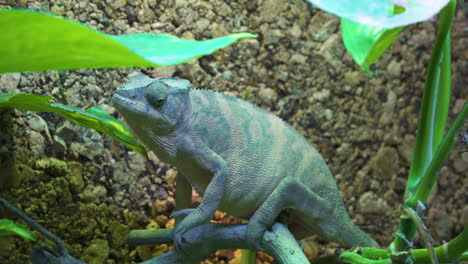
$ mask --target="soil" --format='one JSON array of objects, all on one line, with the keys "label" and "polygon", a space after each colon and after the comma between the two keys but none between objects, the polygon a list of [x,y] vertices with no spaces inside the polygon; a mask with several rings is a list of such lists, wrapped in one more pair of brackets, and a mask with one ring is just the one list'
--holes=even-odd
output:
[{"label": "soil", "polygon": [[[110,105],[110,100],[116,88],[138,72],[154,77],[177,77],[189,79],[193,86],[227,93],[240,97],[249,89],[249,101],[280,116],[313,143],[327,162],[336,179],[349,212],[356,223],[385,247],[391,242],[399,219],[394,213],[402,209],[402,202],[415,136],[426,70],[434,40],[437,23],[435,19],[406,27],[392,46],[371,68],[375,76],[371,79],[359,69],[343,46],[338,18],[319,10],[303,0],[201,1],[179,0],[108,0],[104,1],[36,0],[0,0],[0,6],[24,7],[50,12],[76,20],[109,34],[152,33],[166,33],[187,39],[202,40],[239,32],[258,34],[258,39],[245,39],[213,54],[181,65],[166,67],[79,70],[5,74],[0,75],[0,93],[23,92],[54,96],[58,102],[82,108],[99,105],[115,116],[119,116]],[[88,263],[136,263],[150,258],[167,250],[171,246],[131,247],[125,244],[125,235],[132,229],[172,227],[173,223],[169,217],[174,207],[175,168],[160,162],[153,154],[147,160],[106,136],[94,131],[78,127],[51,113],[35,113],[10,110],[0,114],[0,196],[8,200],[66,242],[71,254]],[[468,154],[458,142],[447,163],[441,170],[438,184],[429,204],[427,225],[431,230],[437,245],[456,236],[463,228],[462,209],[467,207],[468,193]],[[468,100],[468,3],[459,3],[452,31],[452,90],[449,124]],[[0,244],[0,263],[28,263],[28,254],[34,245],[50,243],[42,238],[35,244],[17,237],[2,237]],[[213,253],[204,263],[239,263],[240,251],[223,250]],[[315,245],[309,252],[311,256],[332,254],[338,246],[314,237]],[[214,219],[232,222],[239,221],[218,211]],[[271,263],[271,258],[259,252],[257,263]],[[11,217],[4,211],[0,211],[0,218]]]}]

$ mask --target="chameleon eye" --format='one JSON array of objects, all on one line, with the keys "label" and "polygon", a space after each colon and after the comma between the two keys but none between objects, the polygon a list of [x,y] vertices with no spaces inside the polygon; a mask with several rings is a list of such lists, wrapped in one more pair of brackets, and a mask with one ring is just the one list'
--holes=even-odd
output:
[{"label": "chameleon eye", "polygon": [[160,107],[165,101],[167,97],[168,89],[167,85],[161,82],[155,82],[149,86],[146,93],[146,97],[149,102],[155,107]]}]

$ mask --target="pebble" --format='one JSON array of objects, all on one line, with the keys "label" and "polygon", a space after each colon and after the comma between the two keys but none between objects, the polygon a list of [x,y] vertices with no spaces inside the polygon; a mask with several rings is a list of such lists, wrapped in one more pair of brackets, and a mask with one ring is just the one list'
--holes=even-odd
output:
[{"label": "pebble", "polygon": [[69,172],[70,170],[69,176],[68,174],[70,186],[71,191],[75,194],[79,194],[82,190],[84,188],[85,184],[83,180],[83,166],[82,164],[77,162],[71,161],[72,162],[68,162]]},{"label": "pebble", "polygon": [[164,67],[157,67],[153,68],[152,72],[154,76],[159,77],[173,77],[175,73],[176,69],[176,67],[174,66],[166,66]]},{"label": "pebble", "polygon": [[465,175],[468,171],[468,152],[465,152],[460,154],[461,158],[457,159],[453,162],[453,166],[456,172],[459,173],[465,173]]},{"label": "pebble", "polygon": [[80,90],[80,93],[88,97],[92,97],[97,96],[101,94],[102,94],[102,90],[99,86],[91,84],[87,85]]},{"label": "pebble", "polygon": [[20,82],[21,77],[21,73],[8,73],[6,74],[0,74],[0,92],[5,93],[16,93],[20,91],[17,89]]},{"label": "pebble", "polygon": [[260,8],[260,16],[263,18],[264,22],[272,22],[276,20],[279,16],[282,11],[286,9],[288,5],[282,0],[264,0]]},{"label": "pebble", "polygon": [[232,14],[232,10],[227,3],[224,2],[217,10],[217,13],[221,16],[225,17],[230,15]]},{"label": "pebble", "polygon": [[319,42],[322,42],[329,38],[332,33],[335,32],[337,27],[338,27],[339,23],[337,19],[332,19],[330,20],[329,20],[319,29],[313,33],[312,34],[312,39]]},{"label": "pebble", "polygon": [[317,120],[317,119],[312,111],[307,111],[302,117],[300,121],[301,126],[305,127],[306,128],[317,128],[319,127],[319,123]]},{"label": "pebble", "polygon": [[146,158],[145,158],[141,155],[133,151],[129,153],[128,158],[129,169],[131,170],[133,174],[137,176],[143,173],[146,169]]},{"label": "pebble", "polygon": [[329,121],[333,118],[333,111],[331,109],[327,108],[326,110],[325,108],[324,114],[326,119]]},{"label": "pebble", "polygon": [[88,185],[79,196],[84,201],[89,203],[92,202],[98,204],[104,201],[106,197],[107,191],[104,186],[100,185]]},{"label": "pebble", "polygon": [[294,24],[288,31],[291,35],[291,36],[295,38],[299,38],[301,36],[302,32],[301,28],[297,25],[299,24]]},{"label": "pebble", "polygon": [[47,128],[47,124],[41,117],[37,115],[33,115],[28,121],[28,124],[31,128],[32,129],[38,132],[42,132],[46,130]]},{"label": "pebble", "polygon": [[319,11],[318,13],[313,16],[309,23],[308,32],[312,37],[314,41],[322,42],[329,38],[330,34],[334,32],[339,25],[339,19],[328,13]]},{"label": "pebble", "polygon": [[278,96],[275,90],[274,90],[270,88],[262,88],[258,93],[258,95],[262,101],[268,105],[272,106],[276,101]]},{"label": "pebble", "polygon": [[52,13],[57,15],[62,16],[65,14],[65,8],[62,6],[54,5],[50,10]]},{"label": "pebble", "polygon": [[54,140],[52,141],[52,145],[51,147],[54,152],[54,153],[59,154],[65,154],[63,153],[67,152],[67,145],[64,140],[56,135],[54,135]]},{"label": "pebble", "polygon": [[44,155],[46,147],[44,138],[39,132],[33,131],[27,131],[26,133],[30,143],[31,151],[33,152],[34,156],[38,157]]},{"label": "pebble", "polygon": [[35,165],[35,169],[40,170],[46,171],[48,173],[52,176],[57,177],[65,176],[66,175],[68,171],[68,167],[66,162],[65,161],[54,158],[44,158],[36,160]]},{"label": "pebble", "polygon": [[305,64],[307,61],[307,57],[299,53],[294,53],[291,58],[291,62],[301,64]]},{"label": "pebble", "polygon": [[227,80],[231,80],[232,78],[232,72],[228,70],[222,73],[224,74],[222,75],[223,79]]},{"label": "pebble", "polygon": [[361,213],[366,214],[380,214],[388,216],[392,214],[392,210],[390,206],[388,205],[386,201],[381,198],[378,197],[375,193],[371,192],[367,192],[363,194],[362,195],[358,201],[358,209]]},{"label": "pebble", "polygon": [[131,179],[133,174],[129,172],[129,171],[124,168],[126,168],[125,161],[119,161],[114,165],[115,169],[113,176],[113,180],[121,184],[128,184]]},{"label": "pebble", "polygon": [[78,139],[79,137],[78,133],[73,125],[69,122],[65,122],[64,124],[57,129],[57,134],[58,136],[66,141],[72,141]]},{"label": "pebble", "polygon": [[121,7],[125,6],[125,5],[127,1],[125,0],[106,0],[106,3],[112,7],[112,8],[116,10],[117,9],[121,8]]},{"label": "pebble", "polygon": [[375,175],[378,179],[385,180],[391,179],[393,175],[398,174],[399,164],[399,158],[398,153],[396,149],[392,147],[381,147],[374,158],[371,161],[371,166]]},{"label": "pebble", "polygon": [[21,171],[20,176],[21,180],[27,182],[32,183],[45,182],[49,181],[51,177],[42,171],[40,170],[35,170],[27,166],[23,165],[21,167],[20,165]]},{"label": "pebble", "polygon": [[349,85],[351,86],[355,86],[359,84],[363,79],[363,76],[361,72],[357,71],[354,71],[350,72],[346,72],[344,75],[344,82]]},{"label": "pebble", "polygon": [[168,223],[169,219],[166,215],[161,214],[155,217],[157,218],[155,220],[159,226],[163,226],[164,227]]},{"label": "pebble", "polygon": [[390,76],[395,77],[395,78],[400,77],[401,73],[401,63],[396,62],[396,60],[392,60],[389,64],[388,63],[387,70],[390,75]]},{"label": "pebble", "polygon": [[342,45],[341,37],[337,34],[332,34],[321,46],[319,52],[320,55],[335,69],[339,70],[344,68],[344,66],[342,62],[342,58],[341,58],[344,52],[344,49]]},{"label": "pebble", "polygon": [[94,239],[93,241],[92,239],[90,246],[85,249],[82,256],[82,260],[89,264],[99,264],[106,263],[107,258],[109,257],[110,251],[108,241],[103,239]]},{"label": "pebble", "polygon": [[330,95],[330,90],[326,89],[323,89],[319,91],[314,93],[313,95],[313,99],[314,98],[319,101],[324,101],[328,99]]},{"label": "pebble", "polygon": [[162,213],[167,212],[166,200],[165,202],[165,200],[161,200],[157,199],[154,203],[154,205],[158,213]]},{"label": "pebble", "polygon": [[293,96],[286,96],[288,97],[281,98],[277,104],[278,112],[279,116],[283,118],[284,119],[286,119],[296,111],[296,108],[298,100],[297,97]]},{"label": "pebble", "polygon": [[391,124],[395,117],[394,118],[394,113],[395,111],[397,98],[395,93],[393,90],[389,90],[387,96],[387,100],[382,106],[382,114],[380,120],[381,124]]},{"label": "pebble", "polygon": [[415,136],[411,134],[407,134],[403,136],[403,141],[402,143],[398,145],[398,152],[403,159],[404,163],[408,165],[409,165],[412,159],[413,151],[415,144]]},{"label": "pebble", "polygon": [[110,239],[110,243],[111,241],[113,247],[120,247],[124,246],[127,235],[130,231],[129,227],[121,223],[116,221],[112,221],[109,226]]},{"label": "pebble", "polygon": [[274,44],[278,42],[283,36],[283,34],[281,30],[275,29],[272,30],[268,28],[266,28],[266,32],[263,33],[264,36],[263,41],[264,45]]}]

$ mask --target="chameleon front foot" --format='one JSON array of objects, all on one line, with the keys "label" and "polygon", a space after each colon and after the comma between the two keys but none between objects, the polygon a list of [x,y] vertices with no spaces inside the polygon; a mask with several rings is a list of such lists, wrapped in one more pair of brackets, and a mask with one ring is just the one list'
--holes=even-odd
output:
[{"label": "chameleon front foot", "polygon": [[189,245],[185,237],[185,233],[192,229],[209,221],[205,219],[198,208],[189,208],[174,212],[171,216],[179,219],[183,218],[177,225],[177,220],[172,236],[173,236],[173,240],[176,250],[182,251],[182,253],[186,254],[187,249]]},{"label": "chameleon front foot", "polygon": [[173,217],[177,219],[175,227],[173,231],[173,242],[176,249],[185,253],[184,250],[185,244],[186,246],[186,241],[183,236],[186,231],[188,230],[186,221],[184,224],[184,218],[192,213],[195,209],[191,208],[188,208],[173,212],[169,217]]},{"label": "chameleon front foot", "polygon": [[186,252],[185,248],[187,243],[183,236],[183,234],[175,232],[173,234],[173,242],[176,250],[179,251],[180,251],[185,254]]}]

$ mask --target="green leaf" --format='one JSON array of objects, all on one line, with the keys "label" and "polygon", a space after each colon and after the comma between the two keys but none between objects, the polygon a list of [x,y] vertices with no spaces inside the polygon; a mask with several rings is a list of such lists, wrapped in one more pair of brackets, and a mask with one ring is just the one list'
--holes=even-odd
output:
[{"label": "green leaf", "polygon": [[138,140],[134,137],[132,133],[123,123],[106,113],[100,108],[95,106],[86,110],[86,111],[70,106],[59,104],[53,102],[53,97],[42,96],[30,94],[0,94],[0,109],[5,108],[15,108],[26,111],[54,112],[81,126],[91,128],[106,134],[110,136],[135,151],[146,157],[146,151],[144,147],[139,144]]},{"label": "green leaf", "polygon": [[404,27],[398,27],[389,29],[379,26],[374,26],[362,24],[346,19],[341,19],[341,24],[343,37],[343,41],[347,50],[351,55],[355,61],[361,68],[365,72],[370,73],[369,67],[383,54],[398,36],[401,31]]},{"label": "green leaf", "polygon": [[427,71],[421,106],[419,114],[417,133],[413,157],[410,167],[408,182],[405,193],[406,200],[412,195],[414,187],[422,178],[433,157],[433,155],[441,141],[444,134],[448,112],[451,86],[451,74],[450,69],[451,65],[450,54],[450,27],[455,13],[456,1],[452,0],[441,12],[438,32]]},{"label": "green leaf", "polygon": [[238,39],[257,36],[247,33],[237,33],[220,38],[202,41],[190,41],[167,35],[141,34],[114,36],[102,33],[77,22],[46,13],[23,9],[0,9],[0,27],[1,31],[0,38],[0,73],[49,70],[61,70],[81,68],[101,68],[138,66],[143,67],[172,65],[177,64],[212,53],[231,44]]},{"label": "green leaf", "polygon": [[168,35],[161,34],[157,35],[145,33],[139,33],[141,34],[114,36],[108,34],[107,36],[117,41],[121,44],[127,47],[136,54],[154,63],[154,66],[167,66],[182,63],[201,56],[210,54],[229,45],[238,39],[250,37],[253,38],[257,36],[247,33],[243,33],[233,34],[220,38],[202,41],[191,41],[182,39]]},{"label": "green leaf", "polygon": [[3,108],[9,108],[14,107],[20,110],[29,111],[46,112],[50,110],[50,104],[55,98],[47,96],[42,96],[26,94],[17,94],[13,93],[11,94],[5,93],[7,94],[0,94],[0,110]]},{"label": "green leaf", "polygon": [[13,221],[6,219],[0,219],[0,236],[14,235],[18,235],[30,240],[35,241],[37,240],[35,233],[34,233],[30,231],[24,226],[20,224],[14,223]]},{"label": "green leaf", "polygon": [[[420,192],[415,196],[415,189],[418,185],[423,187],[417,187],[428,195],[433,191],[433,187],[437,179],[434,169],[438,164],[433,161],[434,155],[442,139],[445,130],[449,104],[450,94],[450,81],[451,77],[450,68],[450,28],[455,12],[456,4],[456,0],[450,0],[449,4],[440,12],[438,31],[436,39],[427,71],[421,107],[419,113],[418,124],[416,134],[416,142],[413,153],[413,158],[411,162],[407,185],[405,191],[405,208],[414,208],[419,200],[424,203],[427,202]],[[409,246],[408,241],[412,241],[417,229],[410,218],[402,216],[400,219],[396,237],[389,247],[392,252],[403,251]],[[422,185],[418,184],[422,181],[426,182]],[[436,166],[431,169],[430,166]]]},{"label": "green leaf", "polygon": [[[326,11],[345,19],[364,24],[389,28],[399,27],[427,20],[439,12],[450,0],[408,0],[404,1],[398,0],[335,0],[308,0],[309,2]],[[396,8],[398,12],[394,12]]]},{"label": "green leaf", "polygon": [[433,157],[426,170],[422,179],[415,187],[414,195],[407,202],[407,204],[412,205],[416,204],[418,200],[419,201],[426,203],[437,181],[437,173],[448,158],[450,153],[452,150],[458,139],[457,135],[458,135],[460,129],[468,119],[468,103],[465,103],[464,107],[457,117],[455,121],[439,145]]}]

